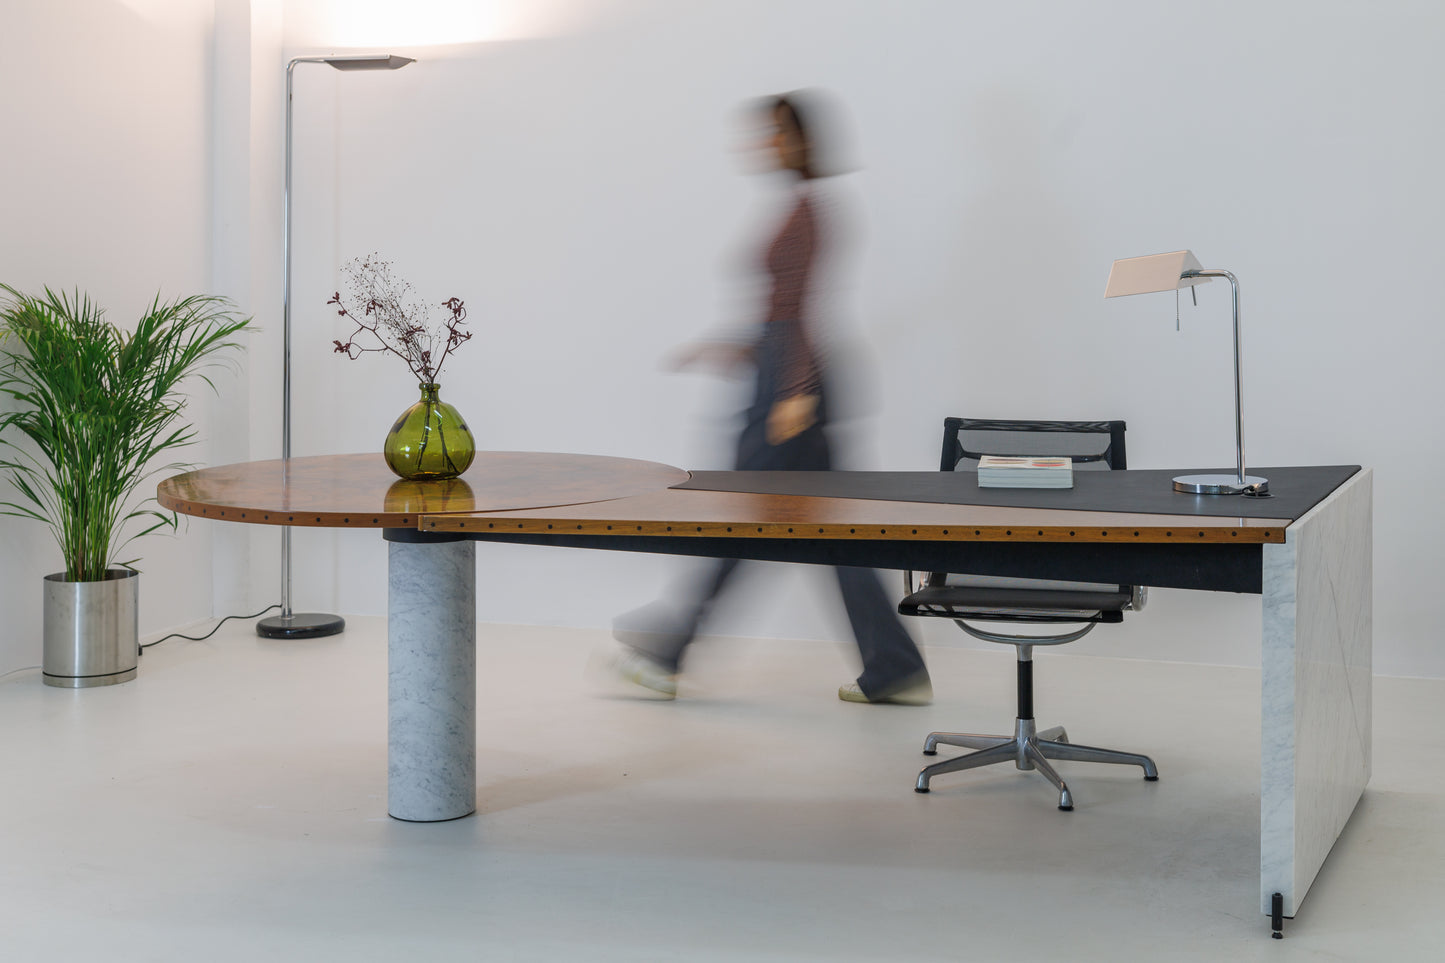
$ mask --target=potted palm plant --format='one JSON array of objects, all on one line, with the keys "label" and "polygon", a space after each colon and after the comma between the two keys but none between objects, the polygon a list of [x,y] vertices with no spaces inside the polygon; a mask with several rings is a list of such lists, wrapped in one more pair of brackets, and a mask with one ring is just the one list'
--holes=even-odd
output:
[{"label": "potted palm plant", "polygon": [[197,296],[163,303],[158,296],[131,331],[123,330],[105,319],[103,310],[83,295],[46,292],[35,298],[0,284],[0,337],[0,393],[14,402],[13,409],[0,412],[0,464],[19,497],[0,503],[0,513],[37,520],[49,526],[64,556],[64,571],[44,577],[43,679],[46,684],[67,687],[109,685],[135,678],[138,652],[136,559],[121,561],[119,555],[131,540],[162,528],[176,529],[177,516],[147,505],[154,498],[136,498],[140,485],[155,473],[189,466],[157,463],[160,456],[194,442],[196,430],[180,421],[187,399],[177,386],[191,374],[210,382],[202,372],[217,361],[217,353],[240,346],[235,336],[248,325],[223,298]]}]

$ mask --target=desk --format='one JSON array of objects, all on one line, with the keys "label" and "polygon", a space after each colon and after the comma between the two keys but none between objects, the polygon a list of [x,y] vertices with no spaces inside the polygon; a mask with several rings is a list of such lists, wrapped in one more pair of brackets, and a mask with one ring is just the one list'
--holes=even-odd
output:
[{"label": "desk", "polygon": [[[1372,473],[1345,469],[1285,518],[1193,515],[1186,495],[1179,514],[1094,511],[1067,492],[1050,494],[1047,508],[832,497],[793,493],[678,489],[689,473],[652,463],[571,455],[481,453],[467,478],[439,484],[400,483],[387,474],[379,455],[328,456],[204,469],[166,480],[157,489],[161,505],[187,514],[249,523],[381,528],[389,544],[389,811],[400,820],[435,821],[469,815],[475,808],[475,540],[504,541],[620,550],[1087,580],[1251,593],[1263,595],[1260,907],[1267,915],[1277,894],[1284,916],[1293,916],[1358,801],[1370,775]],[[1268,469],[1272,489],[1307,484],[1295,469]],[[809,473],[818,491],[837,473]],[[1206,502],[1216,512],[1230,503],[1217,497]],[[1110,472],[1125,485],[1138,473]]]}]

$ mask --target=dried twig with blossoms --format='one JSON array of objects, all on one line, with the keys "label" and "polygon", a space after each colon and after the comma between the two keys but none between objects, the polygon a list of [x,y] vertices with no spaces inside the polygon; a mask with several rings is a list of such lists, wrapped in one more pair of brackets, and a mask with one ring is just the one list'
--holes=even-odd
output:
[{"label": "dried twig with blossoms", "polygon": [[[391,353],[403,359],[422,384],[435,384],[449,354],[472,336],[471,332],[461,330],[467,316],[463,301],[454,296],[433,307],[417,297],[409,283],[392,275],[392,262],[382,260],[374,254],[354,259],[342,268],[349,294],[350,308],[338,290],[326,304],[337,305],[337,313],[357,326],[346,342],[334,341],[334,351],[355,360],[363,354],[374,352]],[[364,333],[369,334],[376,346],[357,344],[355,339]],[[428,323],[437,306],[445,311],[436,322]]]}]

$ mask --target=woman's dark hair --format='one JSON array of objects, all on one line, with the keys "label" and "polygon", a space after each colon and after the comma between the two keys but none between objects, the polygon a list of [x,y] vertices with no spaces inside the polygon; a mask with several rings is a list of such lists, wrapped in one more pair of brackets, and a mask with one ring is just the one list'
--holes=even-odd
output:
[{"label": "woman's dark hair", "polygon": [[827,106],[815,91],[800,90],[762,98],[758,104],[760,111],[765,112],[778,123],[790,126],[797,135],[802,151],[802,158],[797,172],[805,179],[827,176],[833,172],[827,162]]}]

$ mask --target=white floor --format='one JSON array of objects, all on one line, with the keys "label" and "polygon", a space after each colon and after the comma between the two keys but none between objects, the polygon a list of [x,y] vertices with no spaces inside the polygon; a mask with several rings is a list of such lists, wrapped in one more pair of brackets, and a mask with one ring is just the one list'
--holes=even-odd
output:
[{"label": "white floor", "polygon": [[1445,960],[1445,757],[1445,680],[1376,680],[1375,775],[1366,796],[1283,941],[1272,941],[1257,907],[1258,672],[1094,657],[1042,651],[1037,659],[1039,725],[1067,724],[1073,740],[1152,753],[1162,780],[1146,784],[1135,769],[1061,763],[1078,808],[1066,814],[1041,776],[1004,767],[940,777],[928,796],[912,792],[923,736],[932,728],[1008,732],[1014,710],[1011,654],[936,647],[928,652],[938,698],[928,709],[840,704],[833,693],[853,667],[846,646],[719,640],[699,648],[686,693],[674,704],[608,697],[584,669],[606,636],[578,630],[483,625],[480,639],[479,813],[449,824],[403,824],[385,816],[385,621],[357,617],[339,639],[268,643],[234,622],[207,643],[168,642],[147,652],[136,682],[80,692],[44,687],[34,671],[0,681],[0,960],[349,960]]}]

